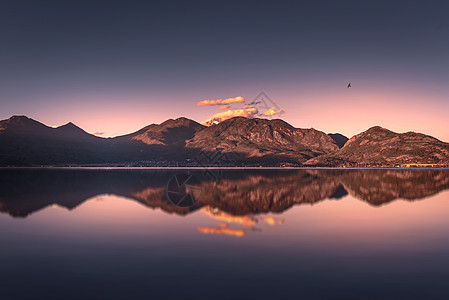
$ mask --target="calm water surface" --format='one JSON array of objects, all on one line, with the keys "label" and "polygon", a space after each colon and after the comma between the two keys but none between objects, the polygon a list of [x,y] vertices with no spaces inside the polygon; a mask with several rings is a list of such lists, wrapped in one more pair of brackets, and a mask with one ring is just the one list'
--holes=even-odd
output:
[{"label": "calm water surface", "polygon": [[180,297],[200,299],[275,299],[284,298],[307,299],[449,299],[449,170],[170,170],[0,170],[0,275],[1,299],[155,299]]}]

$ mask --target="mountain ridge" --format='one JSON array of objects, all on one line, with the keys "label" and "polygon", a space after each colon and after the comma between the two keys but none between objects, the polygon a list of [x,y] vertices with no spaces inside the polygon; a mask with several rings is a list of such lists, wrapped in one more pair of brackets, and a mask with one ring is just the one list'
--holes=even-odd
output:
[{"label": "mountain ridge", "polygon": [[270,120],[255,118],[234,117],[230,119],[223,121],[218,124],[207,127],[200,131],[190,140],[186,142],[186,147],[191,148],[199,148],[205,151],[219,151],[227,153],[231,152],[242,153],[252,157],[263,157],[269,155],[277,155],[287,158],[292,158],[302,161],[318,155],[334,151],[339,148],[334,141],[325,133],[314,129],[304,129],[296,128],[284,121],[279,119]]},{"label": "mountain ridge", "polygon": [[[449,166],[449,144],[428,135],[413,132],[397,133],[379,126],[374,126],[348,139],[344,135],[336,133],[327,134],[314,128],[307,129],[297,128],[280,119],[270,119],[235,117],[208,127],[185,117],[167,120],[159,124],[151,124],[129,134],[111,138],[106,138],[94,136],[71,122],[55,128],[46,125],[25,116],[13,116],[8,119],[0,121],[0,166],[73,165],[159,166],[290,166],[324,167],[443,166]],[[216,159],[224,156],[229,160]],[[201,156],[206,159],[197,159]]]},{"label": "mountain ridge", "polygon": [[309,160],[305,165],[316,166],[369,166],[373,167],[382,166],[406,166],[417,165],[415,166],[449,165],[449,144],[441,141],[431,136],[410,131],[403,133],[397,133],[385,128],[378,126],[373,126],[367,130],[356,135],[350,138],[341,149],[333,153]]}]

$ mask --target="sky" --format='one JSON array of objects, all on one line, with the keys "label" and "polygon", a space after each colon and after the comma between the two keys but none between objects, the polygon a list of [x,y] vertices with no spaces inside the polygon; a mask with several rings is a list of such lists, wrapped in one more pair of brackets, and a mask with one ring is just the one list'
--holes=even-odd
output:
[{"label": "sky", "polygon": [[[214,114],[231,111],[226,115],[234,115],[236,110],[255,109],[249,106],[260,92],[265,92],[277,105],[271,117],[279,117],[296,127],[318,129],[328,133],[339,132],[349,137],[377,125],[399,132],[413,131],[427,133],[449,143],[449,2],[443,1],[257,1],[54,1],[1,0],[0,5],[0,119],[6,119],[13,115],[26,115],[53,127],[73,122],[87,131],[107,136],[114,136],[135,131],[149,124],[183,116],[201,122],[210,121]],[[246,101],[228,105],[197,105],[202,101],[224,100],[239,97]],[[255,107],[260,117],[268,117],[260,108]]]}]

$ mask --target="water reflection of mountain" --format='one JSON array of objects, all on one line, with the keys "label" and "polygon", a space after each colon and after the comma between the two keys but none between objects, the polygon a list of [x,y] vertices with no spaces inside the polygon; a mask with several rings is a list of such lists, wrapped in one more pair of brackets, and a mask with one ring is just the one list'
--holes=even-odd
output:
[{"label": "water reflection of mountain", "polygon": [[328,199],[341,199],[348,194],[376,206],[390,202],[400,198],[408,200],[422,199],[449,188],[449,170],[319,170],[315,169],[301,170],[235,170],[212,174],[220,179],[215,180],[200,170],[190,172],[197,178],[191,191],[197,201],[193,207],[185,208],[175,206],[167,199],[166,192],[167,183],[175,174],[187,171],[137,170],[42,170],[0,170],[0,210],[15,217],[24,217],[47,206],[55,204],[72,209],[92,197],[102,194],[114,194],[132,199],[152,208],[159,208],[167,212],[184,215],[205,206],[214,207],[229,214],[242,215],[272,212],[282,212],[296,204],[312,204]]}]

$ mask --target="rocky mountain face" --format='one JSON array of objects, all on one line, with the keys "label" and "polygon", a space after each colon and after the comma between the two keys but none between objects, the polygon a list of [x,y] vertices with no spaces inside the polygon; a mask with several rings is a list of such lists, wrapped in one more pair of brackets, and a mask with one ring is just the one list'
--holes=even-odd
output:
[{"label": "rocky mountain face", "polygon": [[295,128],[289,124],[279,119],[271,120],[255,118],[234,117],[218,124],[207,127],[195,134],[193,138],[186,142],[186,147],[192,149],[201,149],[202,151],[232,153],[237,153],[245,158],[258,158],[276,161],[303,162],[310,158],[335,151],[338,149],[336,142],[329,136],[323,132],[312,129],[303,129]]},{"label": "rocky mountain face", "polygon": [[177,119],[170,119],[160,124],[152,124],[143,128],[136,132],[128,135],[115,138],[118,141],[130,140],[135,141],[140,141],[145,144],[150,145],[172,146],[183,147],[185,144],[186,140],[193,138],[195,133],[205,128],[205,126],[186,118],[182,117]]},{"label": "rocky mountain face", "polygon": [[413,132],[401,133],[397,133],[381,127],[377,126],[371,128],[366,131],[356,135],[347,141],[343,148],[335,152],[307,161],[305,165],[338,166],[408,166],[419,165],[428,166],[449,165],[449,144],[427,135]]}]

